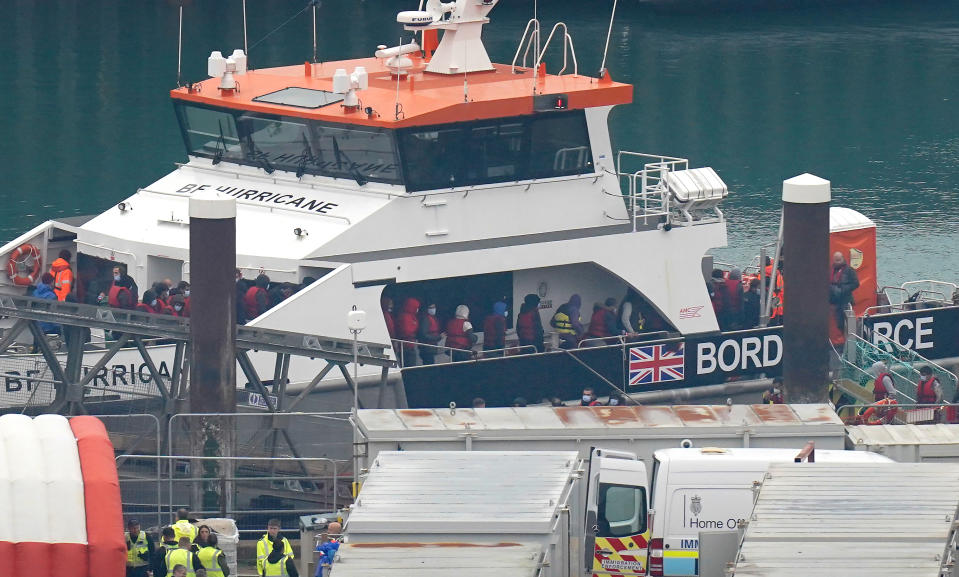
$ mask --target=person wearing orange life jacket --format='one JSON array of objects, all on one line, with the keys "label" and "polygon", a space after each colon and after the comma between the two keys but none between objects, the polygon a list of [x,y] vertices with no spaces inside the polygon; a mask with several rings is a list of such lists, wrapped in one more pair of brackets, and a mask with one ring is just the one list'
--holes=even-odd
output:
[{"label": "person wearing orange life jacket", "polygon": [[892,375],[888,370],[884,362],[878,360],[871,368],[872,373],[875,377],[873,386],[874,400],[879,401],[887,397],[895,398],[897,391],[894,385],[894,381]]},{"label": "person wearing orange life jacket", "polygon": [[478,341],[478,337],[473,332],[473,328],[471,324],[468,320],[469,316],[469,308],[465,305],[460,304],[455,311],[455,317],[448,322],[446,328],[447,337],[446,340],[446,346],[452,348],[452,361],[464,361],[472,358],[472,346]]},{"label": "person wearing orange life jacket", "polygon": [[266,312],[270,306],[270,301],[267,290],[271,281],[268,276],[264,274],[260,274],[256,278],[253,286],[249,287],[244,296],[244,306],[246,319],[251,320],[256,318]]},{"label": "person wearing orange life jacket", "polygon": [[917,386],[916,401],[919,404],[935,404],[942,403],[943,397],[942,387],[938,379],[934,375],[931,367],[927,366],[920,367],[920,378]]},{"label": "person wearing orange life jacket", "polygon": [[51,265],[50,274],[54,276],[54,282],[53,289],[59,301],[64,301],[67,295],[71,293],[73,282],[73,272],[70,266],[70,262],[72,255],[69,250],[64,249],[60,251],[59,256]]},{"label": "person wearing orange life jacket", "polygon": [[[777,269],[776,279],[772,297],[773,299],[772,306],[770,310],[770,325],[780,325],[783,323],[784,309],[784,289],[783,266],[783,261],[780,259]],[[767,291],[772,281],[773,273],[773,268],[770,262],[765,268],[766,283]]]}]

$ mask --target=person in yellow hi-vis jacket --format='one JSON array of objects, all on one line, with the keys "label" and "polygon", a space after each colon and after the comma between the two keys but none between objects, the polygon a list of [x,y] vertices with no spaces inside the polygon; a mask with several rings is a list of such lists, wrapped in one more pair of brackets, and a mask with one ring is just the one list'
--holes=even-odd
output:
[{"label": "person in yellow hi-vis jacket", "polygon": [[[269,519],[267,526],[267,532],[257,543],[257,576],[273,575],[274,573],[266,573],[267,565],[271,565],[271,571],[276,565],[279,570],[294,563],[286,563],[287,560],[293,561],[294,556],[292,547],[287,539],[279,535],[281,525],[279,519]],[[294,566],[293,571],[288,573],[284,570],[280,573],[274,575],[284,575],[288,574],[294,577],[299,577]],[[281,556],[281,561],[274,559],[267,560],[271,557]],[[276,555],[271,555],[275,551]]]}]

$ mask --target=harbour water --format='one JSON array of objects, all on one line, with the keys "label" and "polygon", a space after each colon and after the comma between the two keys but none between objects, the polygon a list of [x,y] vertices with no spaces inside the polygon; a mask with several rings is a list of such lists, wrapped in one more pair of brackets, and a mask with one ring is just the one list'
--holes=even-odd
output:
[{"label": "harbour water", "polygon": [[[620,4],[607,64],[614,78],[635,84],[635,105],[615,110],[611,119],[614,147],[688,157],[695,165],[713,165],[732,189],[723,208],[729,220],[729,248],[714,251],[720,260],[744,265],[776,232],[782,180],[807,171],[832,180],[835,203],[857,209],[879,223],[880,283],[894,285],[913,278],[959,279],[959,234],[953,224],[959,205],[959,74],[959,3],[948,1],[752,1],[622,0]],[[166,173],[186,157],[166,92],[176,85],[177,3],[153,0],[141,2],[7,0],[0,36],[0,74],[3,78],[0,154],[0,239],[7,239],[48,218],[99,212]],[[403,32],[391,16],[405,5],[387,0],[324,1],[319,10],[318,54],[321,60],[371,55],[377,44],[396,44]],[[254,67],[306,61],[312,57],[311,22],[305,0],[248,0],[250,60]],[[194,0],[185,6],[183,79],[204,79],[207,55],[215,49],[228,53],[244,44],[240,0]],[[547,29],[561,16],[570,27],[581,73],[594,74],[599,67],[611,2],[538,1],[539,16]],[[510,62],[534,3],[505,0],[490,14],[496,25],[486,31],[487,45],[493,60]],[[548,65],[557,70],[558,49]]]}]

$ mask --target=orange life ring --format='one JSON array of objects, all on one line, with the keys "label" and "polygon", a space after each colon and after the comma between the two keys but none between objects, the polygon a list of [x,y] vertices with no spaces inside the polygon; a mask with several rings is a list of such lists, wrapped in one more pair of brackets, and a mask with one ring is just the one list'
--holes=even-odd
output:
[{"label": "orange life ring", "polygon": [[860,416],[860,421],[867,425],[890,424],[898,411],[897,407],[894,406],[898,404],[894,399],[884,399],[866,409]]},{"label": "orange life ring", "polygon": [[39,249],[34,245],[27,243],[20,246],[11,253],[7,265],[7,272],[10,279],[15,285],[22,286],[27,286],[32,284],[38,280],[41,273],[42,266]]}]

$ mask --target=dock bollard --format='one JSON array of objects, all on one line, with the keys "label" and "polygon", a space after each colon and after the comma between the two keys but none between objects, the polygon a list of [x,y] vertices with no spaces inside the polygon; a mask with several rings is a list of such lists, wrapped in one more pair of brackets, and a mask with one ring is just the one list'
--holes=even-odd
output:
[{"label": "dock bollard", "polygon": [[787,403],[818,403],[826,400],[829,357],[829,274],[830,266],[829,243],[829,212],[831,197],[831,186],[829,181],[807,173],[783,181],[783,273],[784,283],[783,376]]}]

